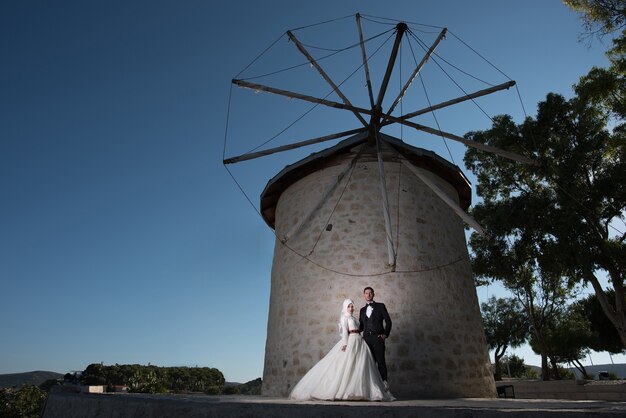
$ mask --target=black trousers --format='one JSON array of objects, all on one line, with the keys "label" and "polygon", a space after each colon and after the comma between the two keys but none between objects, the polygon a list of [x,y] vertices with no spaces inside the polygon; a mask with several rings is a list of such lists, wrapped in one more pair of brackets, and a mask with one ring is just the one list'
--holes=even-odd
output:
[{"label": "black trousers", "polygon": [[385,358],[385,342],[375,334],[371,335],[367,335],[367,332],[364,332],[364,339],[370,350],[374,359],[377,364],[379,372],[383,381],[387,381],[387,370]]}]

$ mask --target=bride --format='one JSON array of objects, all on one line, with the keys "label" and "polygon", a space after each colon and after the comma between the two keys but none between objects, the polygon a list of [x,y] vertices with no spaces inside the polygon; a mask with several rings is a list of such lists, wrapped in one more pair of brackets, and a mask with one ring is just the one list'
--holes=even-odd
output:
[{"label": "bride", "polygon": [[388,390],[385,390],[384,385],[369,349],[359,334],[359,322],[352,315],[355,309],[352,300],[346,299],[343,303],[342,312],[339,323],[341,339],[329,352],[329,353],[307,372],[293,389],[290,395],[290,399],[301,400],[354,400],[391,401],[395,399]]}]

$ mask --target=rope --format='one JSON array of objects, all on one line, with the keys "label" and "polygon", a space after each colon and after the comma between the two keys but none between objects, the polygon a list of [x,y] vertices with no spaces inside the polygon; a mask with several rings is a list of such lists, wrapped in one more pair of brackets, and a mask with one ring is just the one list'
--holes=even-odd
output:
[{"label": "rope", "polygon": [[[400,214],[400,208],[401,186],[401,182],[402,170],[403,164],[398,164],[398,178],[397,201],[397,212],[396,217],[397,215],[396,236],[396,256],[399,252],[399,245],[400,239],[399,241],[400,219],[401,221]],[[396,156],[400,153],[396,152]]]},{"label": "rope", "polygon": [[314,251],[322,236],[324,232],[328,226],[332,217],[342,198],[349,184],[357,162],[362,153],[364,147],[362,146],[358,153],[351,162],[352,167],[351,169],[345,185],[334,206],[326,222],[320,232],[313,246],[309,252],[307,256],[310,256]]},{"label": "rope", "polygon": [[[362,17],[367,18],[371,18],[369,19],[364,19],[366,20],[381,24],[394,24],[392,23],[388,23],[378,22],[372,19],[377,19],[384,20],[396,23],[403,22],[407,24],[409,24],[426,27],[433,28],[441,30],[444,27],[414,22],[408,21],[388,18],[377,16],[369,15],[365,15],[361,14]],[[434,31],[430,33],[439,33]]]},{"label": "rope", "polygon": [[224,160],[226,155],[226,148],[228,135],[229,125],[230,115],[231,105],[233,86],[232,82],[230,85],[229,95],[227,105],[226,119],[225,128],[224,138],[223,151],[222,160]]},{"label": "rope", "polygon": [[[312,106],[300,116],[283,129],[267,140],[254,148],[251,149],[243,154],[244,155],[251,153],[271,142],[301,120],[318,106],[321,104],[317,103]],[[339,87],[341,86],[366,64],[362,63],[350,74],[340,83],[336,86]],[[386,43],[394,36],[392,32],[389,37],[381,44],[367,60],[368,61],[375,56]],[[332,90],[322,98],[325,99],[331,95],[336,90]],[[386,33],[391,31],[387,31]]]},{"label": "rope", "polygon": [[[265,77],[277,74],[291,70],[297,68],[310,65],[310,63],[307,59],[305,62],[288,67],[263,74],[244,78],[244,80],[251,80]],[[319,62],[329,58],[337,54],[354,48],[360,46],[360,42],[338,50],[336,51],[316,59],[317,62]],[[394,29],[390,29],[373,36],[363,41],[364,44],[390,32],[393,32]]]},{"label": "rope", "polygon": [[[419,75],[420,81],[426,98],[433,117],[439,131],[442,131],[434,110],[432,110],[432,104],[430,100],[421,72],[417,75]],[[443,135],[440,135],[452,161],[456,166],[456,163],[449,148],[447,140]],[[409,38],[407,37],[409,45],[415,65],[418,65],[412,45]]]},{"label": "rope", "polygon": [[[434,53],[431,56],[432,60],[451,81],[463,92],[465,96],[470,96],[443,68],[434,57],[435,56],[442,58],[438,54]],[[483,114],[493,122],[493,118],[472,98],[471,101],[475,104],[477,108],[481,110]],[[410,34],[426,52],[427,50],[422,41],[413,34]],[[492,87],[494,85],[484,82]],[[476,80],[483,81],[478,79]],[[444,60],[444,62],[448,62]],[[468,75],[470,74],[464,73]],[[447,63],[450,65],[452,64]]]},{"label": "rope", "polygon": [[[391,234],[391,223],[389,206],[388,197],[386,194],[387,184],[384,169],[384,161],[382,161],[380,142],[377,130],[374,130],[376,148],[379,171],[379,174],[381,182],[381,186],[383,189],[382,197],[383,211],[384,209],[383,215],[385,220],[385,224],[387,224],[387,216],[384,214],[389,214],[389,234]],[[391,248],[393,252],[393,266],[397,265],[396,264],[397,256],[397,249]],[[393,247],[393,236],[387,235],[387,225],[385,228],[385,234],[387,238],[388,242],[391,242]]]},{"label": "rope", "polygon": [[393,273],[401,273],[405,274],[416,273],[420,273],[442,269],[468,259],[464,256],[446,263],[421,269],[411,270],[395,270],[383,271],[375,273],[365,274],[348,273],[340,271],[324,266],[317,262],[299,253],[288,245],[283,243],[282,245],[295,254],[310,263],[326,271],[344,276],[353,277],[372,277],[381,276]]},{"label": "rope", "polygon": [[317,26],[321,25],[335,22],[341,20],[353,17],[353,14],[345,16],[336,18],[312,24],[291,29],[291,31],[295,31]]},{"label": "rope", "polygon": [[487,63],[493,68],[509,80],[513,80],[497,67],[479,53],[466,43],[459,37],[451,31],[447,31],[453,36],[473,52]]},{"label": "rope", "polygon": [[237,78],[246,70],[251,66],[262,56],[274,46],[285,34],[280,34],[282,35],[278,38],[272,43],[262,52],[255,58],[245,67],[234,77]]},{"label": "rope", "polygon": [[[437,57],[444,62],[459,72],[482,83],[493,88],[494,84],[488,82],[476,76],[465,71],[459,67],[453,64],[444,58],[435,51],[432,55]],[[415,38],[425,51],[428,47],[422,40],[418,38],[412,33]]]}]

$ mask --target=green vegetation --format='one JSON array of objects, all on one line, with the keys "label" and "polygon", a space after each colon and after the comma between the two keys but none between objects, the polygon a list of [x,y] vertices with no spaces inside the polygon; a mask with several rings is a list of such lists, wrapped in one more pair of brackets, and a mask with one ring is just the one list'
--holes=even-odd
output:
[{"label": "green vegetation", "polygon": [[527,321],[527,317],[522,307],[516,299],[510,298],[496,298],[492,296],[487,302],[481,304],[481,310],[487,342],[490,348],[494,350],[494,360],[495,370],[494,377],[497,381],[502,380],[502,370],[500,361],[509,347],[513,348],[521,346],[528,339],[529,331]]},{"label": "green vegetation", "polygon": [[40,416],[47,398],[47,392],[33,385],[24,384],[18,388],[4,388],[0,389],[0,417],[7,418],[34,417]]},{"label": "green vegetation", "polygon": [[[468,139],[532,157],[539,165],[518,164],[472,148],[467,150],[464,162],[478,179],[477,192],[483,199],[471,212],[487,232],[486,236],[471,235],[470,242],[473,253],[473,266],[479,284],[498,279],[511,291],[524,308],[532,328],[531,345],[542,357],[543,379],[560,378],[559,362],[577,362],[584,354],[586,348],[604,346],[616,351],[615,338],[588,331],[594,322],[587,314],[570,310],[567,305],[581,286],[589,284],[593,287],[598,305],[619,338],[621,351],[626,348],[626,235],[623,230],[626,202],[626,108],[626,0],[564,0],[566,4],[580,12],[589,36],[612,34],[616,36],[607,52],[610,64],[607,68],[594,68],[574,86],[574,96],[569,99],[551,92],[538,105],[536,115],[516,124],[509,115],[495,116],[490,130],[466,133]],[[600,282],[603,277],[608,277],[609,288],[604,290]]]},{"label": "green vegetation", "polygon": [[107,390],[113,390],[113,386],[126,386],[130,392],[144,393],[185,392],[203,392],[209,394],[220,394],[224,385],[224,376],[218,369],[203,367],[160,367],[151,365],[145,366],[136,364],[130,365],[116,365],[107,366],[100,364],[91,364],[82,372],[81,382],[87,385],[102,385],[107,386]]},{"label": "green vegetation", "polygon": [[242,384],[234,384],[230,386],[224,387],[222,394],[227,395],[261,395],[262,378],[258,378]]},{"label": "green vegetation", "polygon": [[501,361],[502,369],[502,375],[511,378],[536,379],[538,376],[535,370],[531,367],[524,364],[524,360],[516,355],[512,354],[512,355],[502,357]]}]

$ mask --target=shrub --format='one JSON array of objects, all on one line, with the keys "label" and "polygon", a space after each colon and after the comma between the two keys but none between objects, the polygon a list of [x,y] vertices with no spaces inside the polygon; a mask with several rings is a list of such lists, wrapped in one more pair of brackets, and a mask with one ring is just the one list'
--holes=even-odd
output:
[{"label": "shrub", "polygon": [[47,398],[47,394],[44,390],[32,385],[24,384],[18,389],[12,388],[0,389],[0,416],[9,418],[30,417],[35,417],[40,416]]}]

